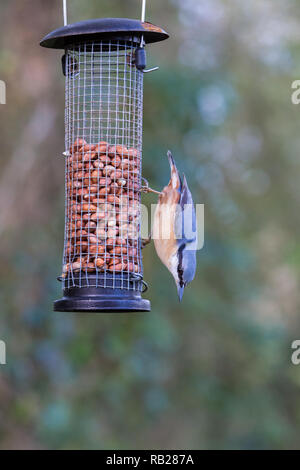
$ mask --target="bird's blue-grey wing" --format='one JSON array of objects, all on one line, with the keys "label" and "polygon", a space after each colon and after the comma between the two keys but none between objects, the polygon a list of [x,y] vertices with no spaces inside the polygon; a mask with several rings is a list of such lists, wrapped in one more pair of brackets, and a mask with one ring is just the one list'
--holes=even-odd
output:
[{"label": "bird's blue-grey wing", "polygon": [[197,246],[197,224],[196,213],[192,195],[188,186],[185,175],[184,174],[184,178],[182,188],[181,195],[179,203],[177,207],[177,211],[175,219],[175,233],[179,249],[183,246],[189,245],[188,246],[190,250],[196,250]]},{"label": "bird's blue-grey wing", "polygon": [[[179,204],[182,216],[181,219],[181,225],[182,235],[178,242],[179,247],[178,254],[179,263],[178,266],[178,273],[181,286],[184,287],[194,279],[196,272],[197,263],[196,259],[197,239],[197,224],[196,213],[192,195],[189,189],[185,176],[184,177],[181,198]],[[181,295],[179,291],[179,297],[181,297],[183,293],[183,288]],[[179,223],[177,228],[179,231]]]}]

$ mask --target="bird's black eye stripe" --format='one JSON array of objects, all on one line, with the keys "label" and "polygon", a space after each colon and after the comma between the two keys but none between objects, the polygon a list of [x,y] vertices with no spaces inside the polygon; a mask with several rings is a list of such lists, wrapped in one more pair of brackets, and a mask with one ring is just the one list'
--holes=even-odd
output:
[{"label": "bird's black eye stripe", "polygon": [[183,255],[182,257],[183,250],[185,247],[185,245],[181,247],[180,248],[178,252],[178,264],[177,269],[180,285],[182,288],[184,284],[183,279],[183,270],[182,263]]}]

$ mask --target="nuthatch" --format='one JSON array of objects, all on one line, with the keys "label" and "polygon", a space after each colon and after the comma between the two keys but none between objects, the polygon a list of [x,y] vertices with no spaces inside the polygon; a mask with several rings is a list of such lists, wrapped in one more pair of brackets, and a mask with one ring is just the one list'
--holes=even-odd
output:
[{"label": "nuthatch", "polygon": [[153,237],[156,250],[159,257],[174,277],[177,287],[179,299],[181,302],[185,286],[194,279],[196,270],[196,253],[197,237],[196,216],[195,209],[191,193],[188,187],[185,175],[182,182],[174,161],[172,154],[168,151],[168,157],[171,170],[171,179],[168,185],[163,190],[159,197],[159,201],[154,215],[153,230]]}]

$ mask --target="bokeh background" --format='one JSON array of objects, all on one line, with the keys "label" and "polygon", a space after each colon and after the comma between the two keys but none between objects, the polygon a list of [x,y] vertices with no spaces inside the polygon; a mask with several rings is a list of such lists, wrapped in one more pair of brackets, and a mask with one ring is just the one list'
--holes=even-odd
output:
[{"label": "bokeh background", "polygon": [[[60,66],[61,52],[39,48],[39,41],[44,35],[62,24],[62,2],[58,0],[0,0],[0,79],[7,83],[7,105],[0,105],[1,161],[0,188],[0,338],[7,343],[7,366],[0,368],[0,449],[296,449],[299,445],[300,415],[300,369],[291,364],[291,341],[300,338],[300,213],[299,108],[291,103],[291,82],[300,78],[300,0],[178,0],[148,0],[147,19],[170,31],[171,39],[148,48],[149,65],[160,65],[161,71],[145,76],[144,174],[154,188],[160,189],[168,182],[169,172],[166,151],[171,148],[180,169],[186,173],[196,202],[205,204],[205,248],[199,252],[197,278],[186,291],[182,305],[178,304],[174,282],[156,257],[153,245],[144,250],[145,277],[150,286],[148,295],[153,307],[152,314],[118,315],[61,314],[52,312],[52,301],[60,297],[61,287],[55,278],[60,274],[63,243],[64,199],[64,164],[61,155],[64,144],[64,82]],[[70,21],[106,16],[139,17],[141,4],[138,0],[69,0]],[[147,195],[143,202],[156,203],[155,195]]]}]

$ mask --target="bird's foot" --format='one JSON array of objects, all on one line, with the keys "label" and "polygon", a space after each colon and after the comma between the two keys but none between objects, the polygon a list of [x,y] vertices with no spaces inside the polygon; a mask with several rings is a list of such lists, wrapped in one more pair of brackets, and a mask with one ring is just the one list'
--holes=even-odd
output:
[{"label": "bird's foot", "polygon": [[149,185],[148,181],[144,178],[142,178],[145,183],[145,185],[141,187],[141,192],[148,193],[152,193],[156,194],[161,195],[162,193],[152,189],[152,188],[149,187]]},{"label": "bird's foot", "polygon": [[142,240],[142,244],[141,248],[144,249],[147,245],[151,243],[152,239],[151,235],[148,236],[150,237],[143,239]]},{"label": "bird's foot", "polygon": [[158,191],[154,190],[151,188],[146,186],[142,186],[141,191],[145,193],[153,193],[159,195],[163,194],[162,193]]}]

